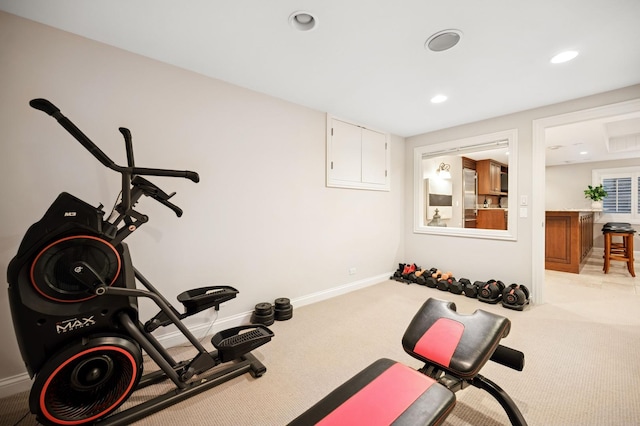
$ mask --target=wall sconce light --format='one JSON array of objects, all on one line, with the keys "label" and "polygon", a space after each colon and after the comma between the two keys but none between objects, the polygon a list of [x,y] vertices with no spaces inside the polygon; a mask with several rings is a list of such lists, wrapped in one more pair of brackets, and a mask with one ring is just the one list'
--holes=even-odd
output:
[{"label": "wall sconce light", "polygon": [[437,170],[436,169],[437,176],[443,179],[451,179],[450,166],[449,164],[441,163],[440,164]]}]

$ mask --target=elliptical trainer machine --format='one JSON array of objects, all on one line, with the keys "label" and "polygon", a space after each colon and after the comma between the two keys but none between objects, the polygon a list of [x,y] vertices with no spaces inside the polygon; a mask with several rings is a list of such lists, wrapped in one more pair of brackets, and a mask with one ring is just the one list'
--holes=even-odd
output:
[{"label": "elliptical trainer machine", "polygon": [[[128,167],[118,166],[50,102],[44,99],[33,99],[29,105],[52,116],[99,161],[122,176],[122,192],[111,214],[105,219],[102,205],[94,207],[67,193],[61,193],[49,208],[42,219],[29,228],[8,268],[9,298],[14,327],[21,354],[33,383],[29,398],[30,411],[45,425],[125,425],[248,372],[254,377],[260,377],[267,369],[250,351],[272,340],[273,333],[263,325],[245,325],[221,331],[212,337],[213,351],[207,351],[181,320],[209,308],[219,310],[220,304],[236,297],[238,290],[229,286],[210,286],[184,291],[177,298],[184,306],[183,314],[175,309],[133,265],[128,248],[123,240],[149,220],[133,208],[143,195],[154,199],[172,210],[180,217],[183,211],[168,200],[176,193],[168,194],[142,176],[146,175],[188,178],[197,184],[199,177],[196,172],[135,167],[131,134],[125,127],[119,129],[125,140]],[[176,361],[152,334],[155,329],[174,324],[197,351],[197,355],[188,360]],[[148,401],[117,410],[135,390],[168,379],[177,387]],[[143,324],[138,316],[138,300],[142,297],[151,299],[161,311]],[[143,349],[160,369],[143,375]],[[136,280],[145,288],[137,288]]]}]

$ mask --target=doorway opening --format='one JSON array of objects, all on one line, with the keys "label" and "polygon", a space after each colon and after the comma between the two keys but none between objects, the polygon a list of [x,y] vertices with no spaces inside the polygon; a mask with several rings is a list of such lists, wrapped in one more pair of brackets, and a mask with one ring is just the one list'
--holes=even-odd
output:
[{"label": "doorway opening", "polygon": [[535,296],[534,301],[539,304],[544,303],[545,273],[545,209],[546,143],[546,130],[555,127],[575,123],[640,112],[640,99],[627,101],[535,120],[533,120],[532,172],[537,178],[533,180],[532,191],[533,200],[542,200],[532,207],[532,242],[533,246],[532,255],[532,292]]}]

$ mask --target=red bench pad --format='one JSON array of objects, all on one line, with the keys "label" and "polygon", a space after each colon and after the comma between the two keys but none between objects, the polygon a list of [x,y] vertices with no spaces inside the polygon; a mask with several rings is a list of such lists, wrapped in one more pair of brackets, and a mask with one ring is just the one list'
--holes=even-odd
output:
[{"label": "red bench pad", "polygon": [[467,315],[459,314],[454,303],[438,299],[430,298],[423,305],[413,319],[403,337],[402,343],[405,351],[416,358],[428,363],[436,364],[460,378],[466,379],[473,378],[490,358],[499,344],[500,340],[508,335],[510,328],[510,322],[507,318],[481,310],[476,310],[473,314]]},{"label": "red bench pad", "polygon": [[428,377],[404,365],[388,359],[380,359],[372,364],[335,390],[289,424],[296,426],[319,425],[325,426],[340,425],[365,425],[370,426],[381,425],[438,425],[443,421],[455,404],[455,396],[450,390]]}]

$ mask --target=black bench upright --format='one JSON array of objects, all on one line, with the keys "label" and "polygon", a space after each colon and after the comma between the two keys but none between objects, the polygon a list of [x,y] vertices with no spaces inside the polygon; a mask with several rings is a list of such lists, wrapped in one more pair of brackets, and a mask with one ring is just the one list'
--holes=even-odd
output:
[{"label": "black bench upright", "polygon": [[293,426],[322,425],[399,425],[440,425],[456,405],[455,392],[471,385],[487,391],[501,404],[513,425],[525,426],[526,422],[513,400],[497,385],[478,373],[489,359],[520,371],[524,365],[524,356],[521,352],[499,345],[500,340],[508,335],[511,322],[506,318],[480,309],[469,315],[458,314],[454,303],[430,298],[423,305],[411,322],[402,339],[403,347],[407,353],[425,363],[418,371],[397,362],[384,358],[375,362],[332,392],[289,424]]}]

